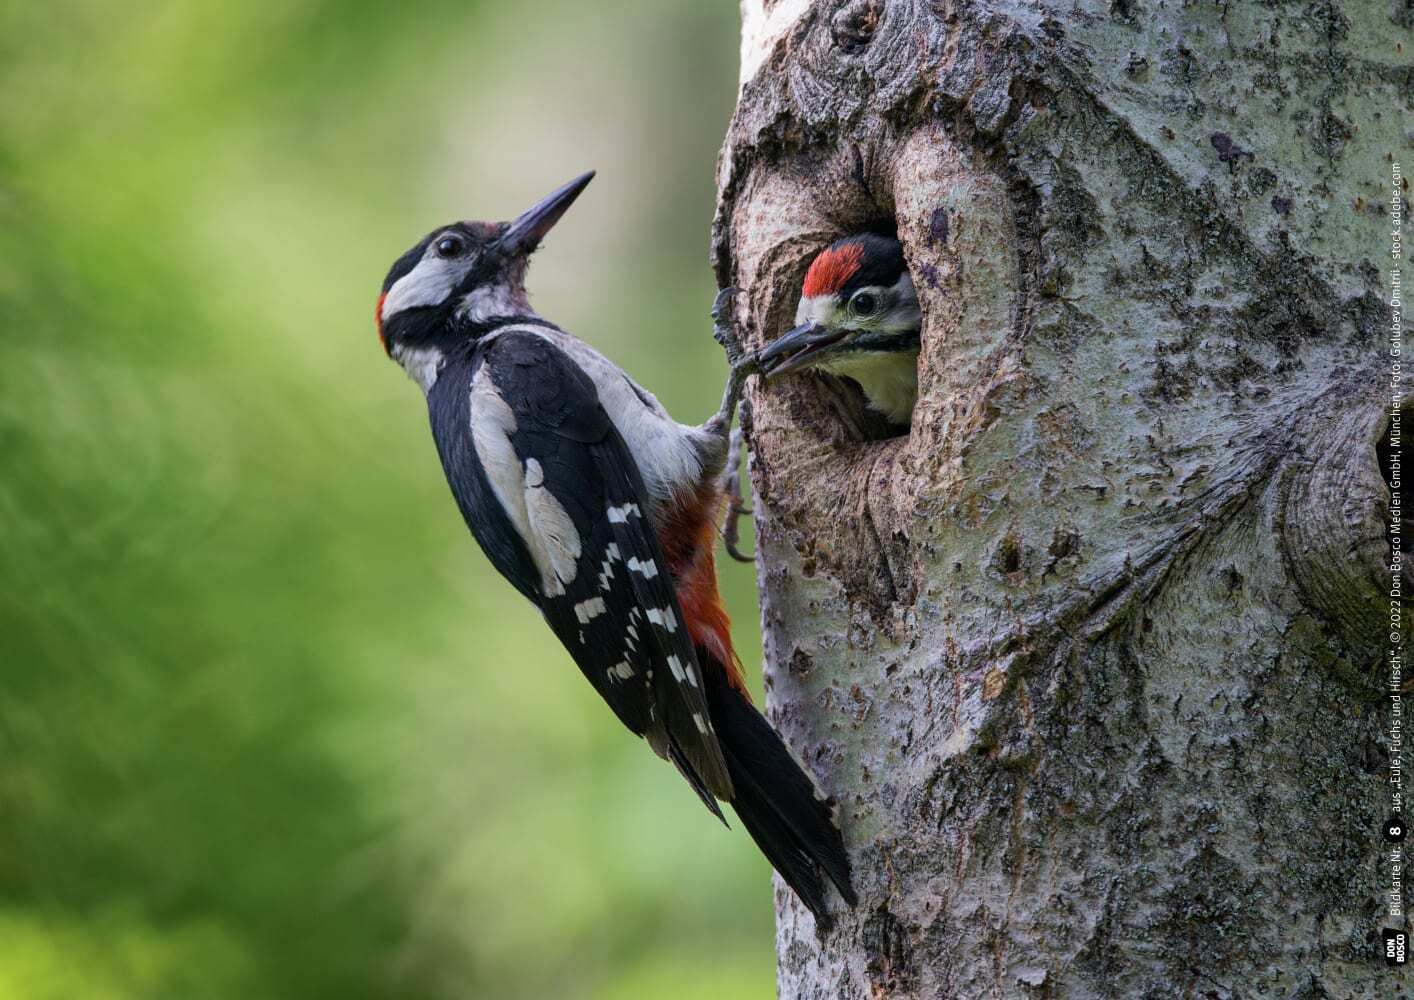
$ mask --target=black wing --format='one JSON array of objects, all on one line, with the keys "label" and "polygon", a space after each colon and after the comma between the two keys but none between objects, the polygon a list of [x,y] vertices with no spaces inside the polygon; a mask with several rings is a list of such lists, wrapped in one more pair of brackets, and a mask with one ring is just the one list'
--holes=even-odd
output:
[{"label": "black wing", "polygon": [[651,521],[646,491],[635,461],[600,403],[592,381],[567,354],[534,332],[507,331],[490,338],[465,364],[445,369],[429,397],[434,432],[451,487],[474,535],[498,570],[537,606],[594,687],[631,731],[646,736],[657,752],[673,761],[713,811],[718,811],[710,793],[731,799],[732,787],[711,721],[691,640]]}]

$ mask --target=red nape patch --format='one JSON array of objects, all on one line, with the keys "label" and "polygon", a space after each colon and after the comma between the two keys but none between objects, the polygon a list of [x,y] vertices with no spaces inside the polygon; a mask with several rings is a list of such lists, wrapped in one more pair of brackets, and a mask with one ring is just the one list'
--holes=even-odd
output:
[{"label": "red nape patch", "polygon": [[811,264],[804,279],[803,292],[805,297],[835,294],[858,271],[863,259],[864,247],[859,243],[849,243],[829,248],[818,255]]},{"label": "red nape patch", "polygon": [[390,349],[383,331],[382,312],[387,293],[383,292],[378,298],[375,310],[375,323],[380,342],[386,354],[390,353]]}]

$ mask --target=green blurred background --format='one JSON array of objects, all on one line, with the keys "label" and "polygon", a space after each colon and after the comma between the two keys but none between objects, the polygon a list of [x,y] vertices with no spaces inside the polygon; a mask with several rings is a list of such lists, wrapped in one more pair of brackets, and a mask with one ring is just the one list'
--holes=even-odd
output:
[{"label": "green blurred background", "polygon": [[[616,357],[685,421],[714,408],[724,370],[704,317],[714,289],[706,258],[715,154],[735,96],[736,4],[698,0],[620,2],[65,2],[0,4],[0,991],[0,998],[764,998],[774,994],[769,870],[740,829],[722,831],[668,766],[619,728],[531,609],[496,578],[464,530],[441,476],[418,389],[378,349],[371,312],[386,267],[429,228],[455,218],[508,217],[587,167],[601,172],[531,268],[536,306]],[[760,653],[751,570],[728,563],[721,571],[751,674]]]}]

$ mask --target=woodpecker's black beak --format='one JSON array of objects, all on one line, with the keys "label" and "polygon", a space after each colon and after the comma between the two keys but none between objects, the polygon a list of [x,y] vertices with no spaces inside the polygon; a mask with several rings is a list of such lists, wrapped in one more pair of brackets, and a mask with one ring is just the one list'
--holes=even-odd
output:
[{"label": "woodpecker's black beak", "polygon": [[809,366],[832,346],[844,340],[851,331],[844,329],[832,329],[813,322],[809,322],[796,327],[768,345],[758,356],[762,374],[768,378],[796,371]]},{"label": "woodpecker's black beak", "polygon": [[532,252],[595,176],[595,171],[589,171],[557,189],[514,220],[496,242],[496,246],[509,255],[524,256]]}]

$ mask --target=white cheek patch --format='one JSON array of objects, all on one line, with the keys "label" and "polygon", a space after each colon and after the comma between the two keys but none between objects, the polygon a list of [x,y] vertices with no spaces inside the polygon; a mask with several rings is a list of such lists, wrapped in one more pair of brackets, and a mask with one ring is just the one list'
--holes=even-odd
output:
[{"label": "white cheek patch", "polygon": [[905,269],[893,288],[893,300],[895,304],[885,318],[883,326],[889,329],[909,330],[919,328],[922,318],[921,309],[910,273]]},{"label": "white cheek patch", "polygon": [[795,320],[797,326],[812,322],[828,326],[835,318],[835,304],[834,297],[830,295],[821,295],[812,297],[802,297],[798,305]]},{"label": "white cheek patch", "polygon": [[383,302],[381,318],[385,323],[397,313],[414,308],[437,305],[446,301],[471,268],[471,261],[464,257],[449,259],[439,258],[429,246],[429,253],[407,274],[397,280],[390,288]]}]

